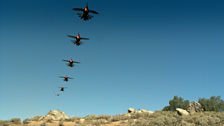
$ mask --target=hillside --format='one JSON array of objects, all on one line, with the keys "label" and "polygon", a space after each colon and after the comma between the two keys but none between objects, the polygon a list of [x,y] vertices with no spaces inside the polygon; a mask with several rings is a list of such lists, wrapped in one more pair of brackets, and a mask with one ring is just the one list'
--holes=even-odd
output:
[{"label": "hillside", "polygon": [[68,116],[63,112],[57,110],[53,110],[53,111],[48,112],[48,114],[44,116],[36,116],[32,118],[21,121],[19,119],[15,119],[15,118],[8,121],[2,121],[0,122],[0,126],[224,126],[224,112],[200,112],[192,114],[186,115],[181,115],[180,113],[174,112],[164,111],[160,111],[152,112],[144,110],[136,111],[130,111],[126,114],[117,115],[113,116],[107,115],[91,115],[84,117],[70,117]]}]

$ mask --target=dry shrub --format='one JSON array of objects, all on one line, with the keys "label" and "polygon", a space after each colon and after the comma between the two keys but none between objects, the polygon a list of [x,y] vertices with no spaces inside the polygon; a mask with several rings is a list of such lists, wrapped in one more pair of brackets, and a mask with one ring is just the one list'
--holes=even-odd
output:
[{"label": "dry shrub", "polygon": [[10,124],[10,122],[8,121],[0,120],[0,126],[9,126]]},{"label": "dry shrub", "polygon": [[122,114],[124,115],[116,115],[111,117],[110,122],[114,122],[119,121],[126,120],[130,119],[130,117],[126,115]]},{"label": "dry shrub", "polygon": [[40,121],[38,120],[42,117],[40,116],[36,116],[30,119],[32,121]]},{"label": "dry shrub", "polygon": [[[187,116],[180,116],[175,112],[170,112],[164,111],[162,112],[158,111],[150,115],[138,114],[132,115],[131,119],[132,121],[130,121],[126,122],[128,123],[127,126],[222,126],[224,123],[224,113],[218,112],[220,113],[215,112],[217,113],[211,112],[197,113]],[[136,120],[137,121],[134,121],[132,120]]]}]

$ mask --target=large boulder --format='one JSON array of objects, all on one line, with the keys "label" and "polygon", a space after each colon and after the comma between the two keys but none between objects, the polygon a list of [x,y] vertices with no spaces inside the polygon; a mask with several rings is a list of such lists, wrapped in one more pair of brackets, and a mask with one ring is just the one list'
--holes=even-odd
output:
[{"label": "large boulder", "polygon": [[176,108],[177,113],[182,116],[189,115],[189,112],[185,110],[180,108]]},{"label": "large boulder", "polygon": [[69,119],[69,116],[67,115],[63,112],[59,110],[52,110],[48,112],[48,114],[39,118],[39,121],[58,121],[62,120]]},{"label": "large boulder", "polygon": [[188,105],[187,110],[188,112],[192,114],[198,112],[203,112],[204,110],[201,104],[197,102],[192,102]]},{"label": "large boulder", "polygon": [[137,110],[133,108],[129,108],[128,111],[128,113],[136,113]]}]

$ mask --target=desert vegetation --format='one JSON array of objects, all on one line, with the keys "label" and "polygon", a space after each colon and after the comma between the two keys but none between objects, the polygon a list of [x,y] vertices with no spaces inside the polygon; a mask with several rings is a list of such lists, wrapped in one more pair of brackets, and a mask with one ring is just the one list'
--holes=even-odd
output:
[{"label": "desert vegetation", "polygon": [[[224,110],[224,100],[222,100],[220,96],[212,96],[209,98],[198,98],[200,99],[196,102],[200,103],[204,110],[204,111],[208,111],[223,112]],[[164,111],[175,111],[177,107],[178,108],[181,108],[186,110],[190,102],[189,100],[184,100],[182,97],[174,96],[173,99],[172,98],[169,102],[169,105],[164,107],[163,110]]]},{"label": "desert vegetation", "polygon": [[[177,112],[167,111],[157,111],[152,114],[144,113],[139,113],[127,114],[111,116],[107,115],[90,115],[82,118],[78,118],[74,117],[73,119],[69,120],[59,121],[57,122],[57,126],[67,126],[65,125],[69,122],[73,122],[73,126],[223,126],[224,124],[224,112],[210,112],[196,113],[192,115],[188,116],[181,116],[176,113]],[[25,126],[32,125],[32,123],[21,124],[8,121],[0,121],[0,126]],[[40,126],[54,126],[47,122],[43,122],[38,125]]]},{"label": "desert vegetation", "polygon": [[[160,111],[151,112],[149,111],[129,111],[125,114],[116,115],[110,116],[112,115],[90,115],[83,117],[70,117],[65,119],[55,120],[51,120],[50,118],[56,111],[51,111],[49,112],[46,120],[40,120],[42,119],[46,119],[41,116],[36,116],[32,118],[21,121],[21,119],[17,118],[13,118],[9,120],[3,121],[5,120],[0,120],[0,126],[224,126],[224,101],[218,96],[213,96],[209,98],[200,98],[197,102],[203,109],[203,111],[192,113],[188,115],[181,115],[176,112],[176,108],[180,108],[188,110],[189,104],[193,103],[188,100],[184,100],[182,97],[175,96],[169,101],[169,105],[165,107]],[[66,115],[58,115],[62,117],[66,117]],[[62,114],[64,113],[59,111],[58,113]],[[57,114],[53,116],[57,116]]]}]

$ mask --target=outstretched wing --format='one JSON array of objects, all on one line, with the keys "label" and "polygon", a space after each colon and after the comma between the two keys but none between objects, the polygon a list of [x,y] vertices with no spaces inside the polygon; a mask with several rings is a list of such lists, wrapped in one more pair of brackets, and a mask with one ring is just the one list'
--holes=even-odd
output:
[{"label": "outstretched wing", "polygon": [[63,60],[61,61],[69,62],[69,60]]},{"label": "outstretched wing", "polygon": [[75,38],[77,37],[70,35],[66,35],[71,38]]},{"label": "outstretched wing", "polygon": [[81,37],[80,39],[87,40],[89,40],[89,38],[85,38]]},{"label": "outstretched wing", "polygon": [[99,13],[93,10],[89,10],[89,13],[99,14]]},{"label": "outstretched wing", "polygon": [[75,61],[74,62],[74,63],[78,63],[79,64],[81,62]]},{"label": "outstretched wing", "polygon": [[73,79],[75,78],[69,77],[67,78],[72,79]]},{"label": "outstretched wing", "polygon": [[71,10],[78,11],[84,11],[84,9],[82,8],[74,8]]},{"label": "outstretched wing", "polygon": [[59,78],[65,78],[63,76],[59,76]]}]

